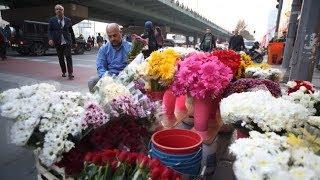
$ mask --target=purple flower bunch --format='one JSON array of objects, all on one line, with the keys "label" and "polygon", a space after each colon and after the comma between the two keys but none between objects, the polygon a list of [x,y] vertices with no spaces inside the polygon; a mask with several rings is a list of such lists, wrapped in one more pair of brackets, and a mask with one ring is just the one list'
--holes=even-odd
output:
[{"label": "purple flower bunch", "polygon": [[172,87],[173,91],[176,95],[180,95],[189,94],[192,98],[202,99],[220,96],[223,91],[229,84],[233,76],[232,70],[221,62],[216,56],[213,56],[208,53],[198,52],[200,53],[195,53],[186,58],[178,64],[179,68],[176,74]]},{"label": "purple flower bunch", "polygon": [[111,101],[108,105],[108,106],[111,116],[115,117],[119,117],[122,115],[124,115],[138,118],[142,118],[150,116],[152,112],[154,112],[156,108],[154,103],[148,100],[139,100],[139,102],[137,102],[130,96],[122,95],[124,96],[119,96]]},{"label": "purple flower bunch", "polygon": [[97,103],[93,102],[90,102],[86,105],[85,109],[85,113],[82,121],[82,125],[84,126],[88,126],[92,125],[95,128],[99,127],[104,124],[108,122],[110,118]]},{"label": "purple flower bunch", "polygon": [[264,79],[258,79],[246,78],[242,78],[244,79],[240,79],[232,83],[226,88],[223,94],[223,97],[227,97],[232,94],[234,93],[238,93],[250,91],[254,89],[265,89],[265,88],[275,97],[280,97],[281,95],[281,89],[279,84],[270,80]]}]

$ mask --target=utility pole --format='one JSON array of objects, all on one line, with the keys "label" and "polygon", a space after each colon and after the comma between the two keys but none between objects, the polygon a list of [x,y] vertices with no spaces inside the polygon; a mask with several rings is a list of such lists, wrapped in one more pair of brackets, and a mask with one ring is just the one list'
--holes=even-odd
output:
[{"label": "utility pole", "polygon": [[292,3],[291,8],[291,12],[289,21],[289,25],[286,39],[285,46],[284,55],[283,57],[282,68],[287,70],[286,71],[283,79],[285,83],[286,82],[287,82],[289,78],[290,68],[289,70],[290,61],[292,56],[292,52],[294,47],[294,43],[296,36],[298,25],[298,15],[300,14],[301,8],[302,0],[293,0]]},{"label": "utility pole", "polygon": [[282,8],[283,2],[283,0],[277,0],[278,3],[276,7],[278,8],[278,12],[277,19],[276,23],[275,36],[278,37],[278,33],[280,20]]},{"label": "utility pole", "polygon": [[314,49],[316,46],[316,27],[320,25],[320,14],[319,16],[320,0],[304,0],[302,7],[301,16],[297,33],[297,37],[295,42],[294,47],[292,58],[290,76],[289,80],[306,80],[311,82],[316,61],[316,57],[314,55]]}]

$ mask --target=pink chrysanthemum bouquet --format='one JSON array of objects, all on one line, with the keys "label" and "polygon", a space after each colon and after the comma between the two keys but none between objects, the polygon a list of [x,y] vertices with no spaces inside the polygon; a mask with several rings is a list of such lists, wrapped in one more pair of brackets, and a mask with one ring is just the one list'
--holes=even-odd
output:
[{"label": "pink chrysanthemum bouquet", "polygon": [[187,94],[196,99],[200,99],[213,98],[218,97],[227,86],[230,82],[233,76],[231,69],[218,60],[218,58],[207,53],[198,52],[192,55],[187,58],[183,61],[179,62],[179,68],[176,74],[175,79],[173,85],[173,91],[176,95],[180,95]]}]

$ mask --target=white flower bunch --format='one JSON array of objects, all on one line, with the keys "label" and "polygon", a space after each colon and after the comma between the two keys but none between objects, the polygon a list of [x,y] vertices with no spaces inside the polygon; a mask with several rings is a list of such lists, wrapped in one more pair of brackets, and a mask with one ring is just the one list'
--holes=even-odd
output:
[{"label": "white flower bunch", "polygon": [[309,124],[320,129],[320,117],[316,116],[310,116],[307,121]]},{"label": "white flower bunch", "polygon": [[20,88],[8,89],[10,90],[5,91],[0,94],[0,103],[6,103],[16,99],[21,99],[30,97],[35,94],[42,93],[47,94],[45,93],[50,93],[56,91],[56,87],[52,85],[45,83],[39,83],[41,84],[36,84],[28,86],[23,86]]},{"label": "white flower bunch", "polygon": [[196,52],[198,51],[193,48],[177,47],[167,47],[171,49],[172,49],[177,52],[181,55],[182,59],[185,57],[186,57],[191,54]]},{"label": "white flower bunch", "polygon": [[227,124],[233,124],[238,121],[242,121],[242,126],[249,129],[254,129],[254,125],[258,126],[262,131],[267,132],[271,131],[275,132],[279,132],[283,130],[290,131],[294,130],[294,128],[302,125],[307,119],[310,114],[308,110],[303,106],[282,98],[277,98],[273,97],[269,91],[260,90],[253,92],[235,93],[223,99],[220,104],[220,109],[222,120]]},{"label": "white flower bunch", "polygon": [[309,93],[311,94],[304,93],[306,92],[306,88],[303,86],[301,86],[300,89],[287,95],[282,96],[282,98],[298,104],[300,104],[307,108],[311,114],[315,114],[316,113],[316,109],[314,107],[315,103],[319,102],[320,100],[320,91],[316,91],[313,93]]},{"label": "white flower bunch", "polygon": [[141,67],[142,64],[146,63],[146,62],[142,53],[138,54],[135,59],[122,71],[120,73],[116,78],[116,81],[121,83],[125,85],[127,85],[135,79],[136,79],[139,77],[139,73],[138,72],[140,71]]},{"label": "white flower bunch", "polygon": [[263,69],[259,67],[249,67],[245,69],[245,76],[248,78],[268,79],[274,81],[279,81],[281,76],[281,71],[279,69],[273,68]]},{"label": "white flower bunch", "polygon": [[[2,115],[17,120],[11,129],[11,139],[13,143],[23,146],[28,142],[32,135],[41,136],[37,141],[30,145],[35,146],[40,148],[40,159],[45,165],[49,166],[56,162],[63,152],[67,152],[75,145],[69,138],[68,140],[69,135],[76,137],[82,132],[81,120],[83,115],[84,109],[83,107],[85,102],[93,98],[89,96],[84,96],[78,92],[56,92],[54,86],[46,84],[37,84],[39,85],[25,86],[19,89],[5,91],[2,101],[4,103],[1,107]],[[14,94],[10,99],[10,94]],[[39,145],[43,143],[43,147]]]},{"label": "white flower bunch", "polygon": [[298,179],[296,180],[305,179],[312,180],[319,179],[320,167],[320,157],[316,155],[311,151],[306,148],[297,148],[292,146],[287,143],[287,137],[283,136],[279,136],[274,133],[269,133],[261,134],[255,131],[250,131],[250,138],[244,138],[236,140],[230,147],[230,151],[237,157],[233,167],[236,176],[238,180],[255,179]]},{"label": "white flower bunch", "polygon": [[128,89],[122,84],[115,81],[112,77],[108,76],[104,76],[104,77],[100,79],[96,86],[97,87],[97,91],[95,92],[95,96],[98,101],[102,104],[105,105],[112,100],[117,97],[121,95],[130,95],[130,93]]}]

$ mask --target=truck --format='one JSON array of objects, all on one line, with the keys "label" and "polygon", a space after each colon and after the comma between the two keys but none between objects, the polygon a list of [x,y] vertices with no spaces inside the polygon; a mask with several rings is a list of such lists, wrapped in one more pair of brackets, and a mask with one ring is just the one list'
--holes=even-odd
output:
[{"label": "truck", "polygon": [[[21,23],[10,23],[10,35],[9,39],[12,49],[17,51],[20,55],[32,55],[41,56],[45,54],[49,49],[54,48],[48,44],[48,22],[33,21],[29,20],[25,20]],[[84,54],[86,44],[85,40],[79,39],[77,37],[76,42],[77,46],[72,47],[72,51],[76,54]]]}]

